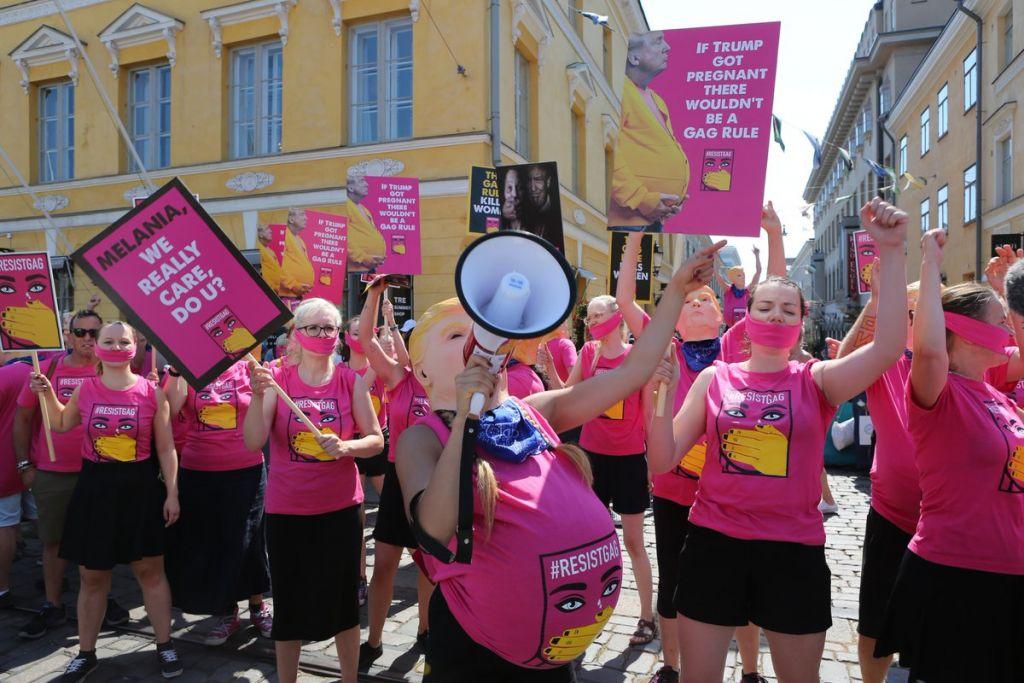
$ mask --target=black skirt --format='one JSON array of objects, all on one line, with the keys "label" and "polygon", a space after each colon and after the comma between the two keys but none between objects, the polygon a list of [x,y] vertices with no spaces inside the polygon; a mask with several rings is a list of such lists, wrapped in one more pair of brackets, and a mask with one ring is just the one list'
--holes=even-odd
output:
[{"label": "black skirt", "polygon": [[181,512],[180,520],[168,530],[166,569],[172,592],[172,604],[184,612],[196,614],[229,614],[239,601],[270,589],[268,560],[265,539],[264,496],[266,476],[263,464],[244,469],[225,471],[203,471],[184,469],[179,470],[179,497]]},{"label": "black skirt", "polygon": [[403,495],[398,478],[395,462],[388,462],[377,512],[377,516],[372,536],[374,540],[380,542],[399,547],[414,549],[418,547],[407,516]]},{"label": "black skirt", "polygon": [[360,555],[363,541],[359,505],[332,512],[316,515],[266,514],[266,524],[274,607],[272,638],[279,641],[322,641],[359,625],[359,609]]},{"label": "black skirt", "polygon": [[155,457],[140,462],[99,464],[83,459],[82,469],[68,507],[59,553],[60,557],[91,570],[111,570],[118,564],[127,564],[144,558],[164,555],[165,544],[163,508],[167,490],[158,477],[159,471]]},{"label": "black skirt", "polygon": [[904,556],[886,612],[882,632],[875,650],[877,658],[900,652],[900,664],[910,669],[909,680],[922,680],[928,683],[960,683],[966,681],[984,681],[988,683],[1024,683],[1024,575],[1007,575],[947,566],[930,562],[908,550]]}]

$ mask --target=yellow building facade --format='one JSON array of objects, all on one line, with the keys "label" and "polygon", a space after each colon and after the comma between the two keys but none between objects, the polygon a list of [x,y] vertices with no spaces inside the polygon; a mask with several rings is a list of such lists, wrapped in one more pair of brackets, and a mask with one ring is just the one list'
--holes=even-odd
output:
[{"label": "yellow building facade", "polygon": [[[589,295],[606,292],[608,245],[605,211],[628,34],[648,29],[638,0],[593,0],[584,9],[608,15],[612,30],[597,27],[557,0],[499,0],[497,30],[500,145],[492,147],[490,3],[450,0],[255,0],[218,6],[207,0],[63,0],[70,28],[50,0],[0,4],[0,143],[37,197],[32,200],[6,167],[0,190],[0,246],[20,251],[44,249],[61,258],[122,215],[147,189],[102,95],[109,98],[156,186],[178,175],[239,248],[253,255],[260,223],[283,223],[290,206],[344,214],[346,170],[354,166],[369,174],[420,178],[423,274],[415,278],[415,313],[454,293],[453,266],[466,241],[470,165],[558,161],[566,258],[578,268]],[[82,307],[95,289],[82,274],[60,268],[65,306]],[[663,273],[671,273],[672,254],[682,253],[682,239],[659,237]],[[92,79],[85,55],[95,67],[98,84]],[[72,36],[72,28],[85,47],[82,55]]]},{"label": "yellow building facade", "polygon": [[[960,12],[956,11],[892,108],[888,127],[897,142],[896,173],[908,172],[928,182],[924,188],[912,186],[898,196],[898,204],[910,213],[912,226],[908,238],[908,281],[918,280],[920,259],[920,235],[925,229],[943,227],[949,229],[943,269],[948,285],[977,279],[976,260],[977,216],[982,218],[982,270],[992,254],[992,244],[1024,233],[1024,179],[1018,159],[1024,158],[1024,110],[1018,102],[1024,90],[1024,32],[1013,27],[1024,18],[1024,0],[972,0],[964,4],[982,18],[984,35],[980,73],[978,61],[976,23]],[[982,87],[981,117],[982,127],[981,164],[977,165],[976,125],[978,113],[974,86],[980,80]]]}]

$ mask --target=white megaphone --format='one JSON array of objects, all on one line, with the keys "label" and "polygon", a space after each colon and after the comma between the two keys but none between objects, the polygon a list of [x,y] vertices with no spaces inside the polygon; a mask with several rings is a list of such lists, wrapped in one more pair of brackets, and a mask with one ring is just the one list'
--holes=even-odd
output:
[{"label": "white megaphone", "polygon": [[[576,299],[576,286],[571,267],[565,259],[550,243],[530,233],[519,231],[500,231],[485,235],[474,242],[462,253],[457,264],[455,274],[457,296],[474,324],[466,345],[465,356],[479,355],[488,359],[492,373],[500,372],[508,362],[516,340],[540,337],[556,329],[570,314]],[[476,393],[471,399],[470,414],[478,417],[483,412],[485,396]]]}]

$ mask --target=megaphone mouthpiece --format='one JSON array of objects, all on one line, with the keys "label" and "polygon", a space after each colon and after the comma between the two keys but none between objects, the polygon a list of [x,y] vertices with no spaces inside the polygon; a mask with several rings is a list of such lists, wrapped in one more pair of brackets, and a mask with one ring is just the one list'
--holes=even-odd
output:
[{"label": "megaphone mouthpiece", "polygon": [[512,271],[503,276],[496,290],[494,295],[484,308],[484,315],[495,325],[506,330],[520,330],[523,326],[524,313],[531,294],[530,284],[527,278],[518,272]]}]

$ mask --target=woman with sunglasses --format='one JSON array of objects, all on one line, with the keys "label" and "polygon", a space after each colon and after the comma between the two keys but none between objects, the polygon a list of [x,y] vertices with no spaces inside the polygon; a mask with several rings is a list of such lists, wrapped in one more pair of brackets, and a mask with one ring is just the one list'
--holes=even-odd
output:
[{"label": "woman with sunglasses", "polygon": [[172,678],[182,674],[182,665],[170,641],[170,591],[164,571],[164,527],[174,524],[180,515],[177,491],[177,456],[173,443],[167,398],[152,383],[132,372],[130,364],[138,348],[135,330],[127,324],[116,320],[101,327],[95,352],[100,361],[100,376],[88,379],[75,389],[66,405],[61,403],[45,373],[32,374],[31,389],[44,398],[54,433],[64,433],[83,425],[81,444],[82,469],[69,505],[59,556],[79,565],[81,583],[77,606],[79,654],[69,662],[61,681],[81,681],[98,666],[95,648],[108,597],[114,565],[129,563],[141,588],[148,617],[154,629],[162,677]]},{"label": "woman with sunglasses", "polygon": [[[359,589],[362,531],[359,510],[363,495],[354,458],[373,457],[383,446],[383,438],[364,381],[346,366],[333,364],[331,358],[339,339],[341,320],[337,307],[322,298],[307,299],[294,310],[295,327],[285,365],[272,371],[250,361],[252,397],[243,425],[244,443],[248,451],[259,451],[270,438],[270,462],[266,501],[266,530],[275,612],[271,636],[275,641],[278,678],[283,683],[296,682],[301,642],[334,639],[343,681],[356,681],[359,638]],[[321,433],[317,437],[272,389],[276,382]]]},{"label": "woman with sunglasses", "polygon": [[895,362],[904,347],[906,323],[904,235],[908,216],[877,198],[861,209],[861,221],[880,247],[883,288],[878,301],[878,331],[872,343],[845,358],[822,362],[794,362],[789,358],[800,337],[805,309],[800,286],[784,278],[770,277],[753,290],[745,323],[752,353],[746,362],[731,364],[716,362],[698,375],[677,416],[651,417],[648,432],[648,457],[655,472],[665,472],[677,466],[697,441],[706,440],[707,454],[689,519],[689,529],[679,562],[676,605],[683,681],[690,683],[719,683],[723,676],[727,651],[735,628],[751,623],[761,627],[767,637],[778,678],[791,682],[817,681],[827,628],[831,625],[830,575],[825,559],[825,526],[819,509],[825,433],[838,405],[861,392]]}]

